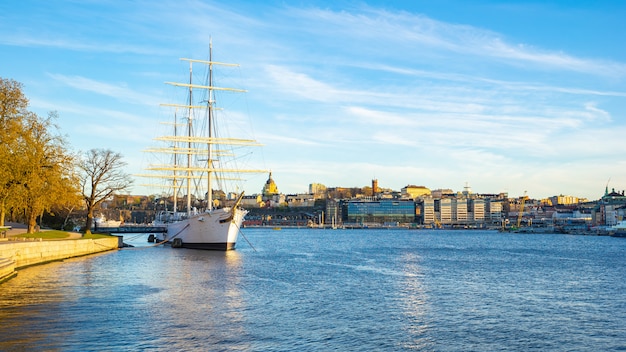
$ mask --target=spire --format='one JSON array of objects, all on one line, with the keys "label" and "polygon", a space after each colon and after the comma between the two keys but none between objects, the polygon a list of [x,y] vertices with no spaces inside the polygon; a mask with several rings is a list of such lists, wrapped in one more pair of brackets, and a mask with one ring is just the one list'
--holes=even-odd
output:
[{"label": "spire", "polygon": [[273,179],[272,180],[272,175],[271,171],[270,171],[268,179],[265,184],[262,191],[263,196],[267,197],[275,195],[279,193],[278,189]]}]

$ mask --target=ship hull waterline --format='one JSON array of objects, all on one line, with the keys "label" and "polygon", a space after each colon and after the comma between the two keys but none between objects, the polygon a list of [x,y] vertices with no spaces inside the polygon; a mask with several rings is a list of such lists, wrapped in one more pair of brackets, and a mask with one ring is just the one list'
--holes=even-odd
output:
[{"label": "ship hull waterline", "polygon": [[233,211],[229,208],[221,208],[209,212],[193,215],[186,219],[179,221],[165,224],[167,227],[167,233],[157,235],[158,242],[165,242],[176,248],[182,248],[225,251],[235,249],[238,236],[243,219],[247,211],[238,208]]}]

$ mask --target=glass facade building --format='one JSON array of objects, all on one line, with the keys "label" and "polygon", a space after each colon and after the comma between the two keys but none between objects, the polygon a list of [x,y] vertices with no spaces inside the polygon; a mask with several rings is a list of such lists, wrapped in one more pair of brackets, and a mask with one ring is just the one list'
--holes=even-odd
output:
[{"label": "glass facade building", "polygon": [[412,223],[416,221],[415,202],[411,200],[390,200],[362,201],[349,201],[346,205],[346,218],[343,220],[350,223],[384,223],[389,222],[408,223]]}]

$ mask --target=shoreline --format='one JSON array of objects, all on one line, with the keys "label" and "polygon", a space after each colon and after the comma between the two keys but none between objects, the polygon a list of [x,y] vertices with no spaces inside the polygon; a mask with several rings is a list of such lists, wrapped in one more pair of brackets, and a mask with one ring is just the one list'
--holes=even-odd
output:
[{"label": "shoreline", "polygon": [[122,244],[121,237],[114,236],[110,237],[93,239],[82,239],[82,234],[74,232],[69,232],[68,238],[44,240],[40,238],[19,239],[19,236],[27,233],[27,225],[16,223],[6,223],[6,227],[10,226],[11,228],[4,231],[6,235],[0,238],[0,284],[9,280],[18,274],[18,270],[26,267],[88,255],[119,249]]}]

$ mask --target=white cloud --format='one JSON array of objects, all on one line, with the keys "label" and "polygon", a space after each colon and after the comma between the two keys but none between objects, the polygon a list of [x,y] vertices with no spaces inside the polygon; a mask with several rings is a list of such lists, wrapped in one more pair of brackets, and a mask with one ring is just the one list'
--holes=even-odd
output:
[{"label": "white cloud", "polygon": [[[318,9],[294,9],[288,13],[297,21],[309,24],[302,29],[317,34],[322,33],[326,36],[341,36],[354,39],[346,43],[348,49],[366,42],[372,43],[388,42],[390,47],[413,47],[412,52],[406,50],[401,54],[407,58],[419,55],[431,57],[433,52],[415,49],[421,48],[472,56],[464,59],[498,60],[501,64],[513,64],[526,63],[538,69],[545,69],[577,72],[608,77],[623,77],[626,73],[626,64],[612,61],[575,57],[562,52],[540,49],[524,43],[509,43],[503,35],[487,30],[471,26],[448,23],[429,18],[423,15],[404,12],[392,12],[363,6],[359,13],[340,12]],[[381,57],[390,53],[381,53]]]},{"label": "white cloud", "polygon": [[73,88],[111,97],[121,101],[130,102],[136,104],[155,106],[158,104],[153,96],[137,92],[124,84],[116,85],[95,80],[79,76],[68,76],[60,74],[51,74],[50,72],[49,76],[56,81]]},{"label": "white cloud", "polygon": [[585,108],[587,112],[589,113],[584,116],[589,120],[600,120],[604,121],[609,122],[611,121],[611,117],[610,113],[604,110],[600,109],[596,107],[597,104],[593,102],[588,102],[584,104]]}]

